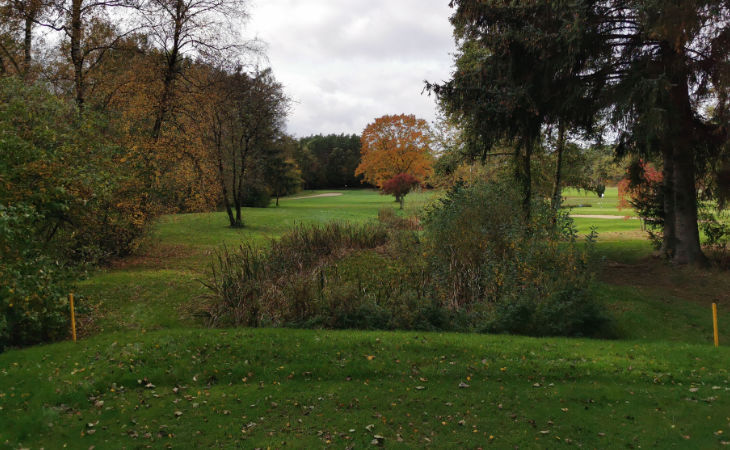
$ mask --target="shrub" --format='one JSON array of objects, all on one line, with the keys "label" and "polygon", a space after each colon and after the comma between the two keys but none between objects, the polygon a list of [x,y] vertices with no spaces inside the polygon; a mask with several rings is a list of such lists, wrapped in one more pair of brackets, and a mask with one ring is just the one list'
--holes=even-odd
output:
[{"label": "shrub", "polygon": [[0,132],[2,149],[0,156],[0,205],[31,205],[39,216],[32,230],[37,240],[45,242],[47,249],[67,261],[80,263],[127,254],[135,249],[155,211],[145,187],[140,181],[141,166],[147,166],[132,157],[135,151],[117,144],[114,135],[122,132],[113,127],[107,119],[88,109],[81,117],[72,103],[60,99],[42,85],[32,86],[11,78],[0,78]]},{"label": "shrub", "polygon": [[386,229],[382,224],[348,225],[334,223],[320,226],[298,227],[264,250],[246,246],[234,252],[224,249],[219,255],[214,268],[206,310],[211,325],[282,326],[339,328],[437,330],[504,332],[534,335],[585,335],[599,332],[604,319],[588,294],[592,276],[587,252],[577,246],[575,232],[567,215],[557,213],[545,202],[535,202],[530,223],[525,223],[521,215],[521,194],[506,185],[482,183],[454,189],[427,212],[424,234],[404,226],[391,211],[379,213],[381,223],[396,224]]},{"label": "shrub", "polygon": [[243,206],[261,208],[265,208],[269,206],[271,202],[271,195],[266,187],[252,184],[246,184],[244,187],[244,193],[242,199]]},{"label": "shrub", "polygon": [[400,209],[403,210],[404,198],[411,190],[420,185],[420,181],[413,176],[407,173],[401,173],[384,182],[381,188],[383,194],[392,195],[395,197],[396,201],[400,203]]},{"label": "shrub", "polygon": [[44,250],[28,231],[42,219],[31,206],[19,205],[12,207],[0,207],[0,351],[10,346],[22,346],[60,339],[68,333],[68,304],[66,298],[75,277],[73,272],[59,261],[45,254]]},{"label": "shrub", "polygon": [[211,325],[236,325],[257,326],[263,323],[280,324],[287,322],[300,322],[312,319],[318,309],[311,300],[325,289],[325,274],[321,267],[326,262],[336,257],[341,257],[352,250],[375,248],[384,244],[387,238],[387,231],[379,224],[353,225],[333,222],[325,225],[298,226],[265,249],[244,245],[236,251],[225,249],[218,253],[213,269],[213,278],[205,285],[212,291],[205,309]]},{"label": "shrub", "polygon": [[545,201],[533,201],[530,221],[526,223],[520,211],[521,197],[519,190],[505,184],[493,183],[478,183],[469,187],[457,186],[428,212],[424,222],[429,267],[438,297],[452,310],[462,310],[484,323],[479,327],[488,332],[505,332],[536,335],[579,335],[592,333],[603,319],[587,293],[592,279],[587,250],[576,245],[576,234],[567,214],[554,211]]},{"label": "shrub", "polygon": [[394,209],[390,208],[381,208],[378,212],[378,221],[380,222],[389,228],[395,230],[415,230],[420,228],[420,223],[418,217],[413,216],[411,217],[403,217],[398,215]]}]

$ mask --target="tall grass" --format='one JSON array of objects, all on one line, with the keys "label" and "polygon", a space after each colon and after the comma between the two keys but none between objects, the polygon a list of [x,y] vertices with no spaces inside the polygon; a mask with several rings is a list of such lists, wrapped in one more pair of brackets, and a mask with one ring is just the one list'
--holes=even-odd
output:
[{"label": "tall grass", "polygon": [[[320,278],[324,276],[321,268],[328,260],[341,257],[352,251],[379,247],[387,242],[387,231],[381,224],[369,223],[361,225],[332,222],[324,225],[299,225],[266,248],[245,244],[234,250],[225,247],[217,253],[213,264],[211,280],[205,284],[210,291],[204,309],[211,326],[231,325],[236,326],[258,326],[265,322],[277,323],[292,316],[303,316],[305,306],[296,302],[302,295],[292,295],[291,289],[309,291],[311,283],[297,283],[295,279],[309,281],[319,273]],[[310,292],[299,292],[309,297]]]}]

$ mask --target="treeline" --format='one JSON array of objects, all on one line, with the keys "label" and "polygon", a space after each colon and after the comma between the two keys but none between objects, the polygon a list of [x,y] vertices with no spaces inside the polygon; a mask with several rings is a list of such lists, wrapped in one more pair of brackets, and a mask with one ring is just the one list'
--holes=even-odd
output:
[{"label": "treeline", "polygon": [[356,168],[360,164],[361,154],[361,141],[358,135],[333,134],[329,135],[316,135],[299,139],[300,148],[296,159],[302,171],[305,189],[338,189],[363,187],[363,177],[355,175]]}]

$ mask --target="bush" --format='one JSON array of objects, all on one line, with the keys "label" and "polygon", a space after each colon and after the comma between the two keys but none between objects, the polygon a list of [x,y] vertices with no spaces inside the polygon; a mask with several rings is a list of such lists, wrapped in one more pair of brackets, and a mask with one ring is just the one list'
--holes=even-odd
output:
[{"label": "bush", "polygon": [[249,184],[244,186],[244,193],[242,199],[242,205],[248,207],[265,208],[269,206],[271,202],[271,194],[266,187]]},{"label": "bush", "polygon": [[246,246],[234,252],[224,249],[218,256],[205,309],[211,325],[280,326],[342,328],[474,331],[536,335],[587,335],[599,332],[604,319],[588,294],[592,278],[588,252],[578,247],[575,232],[567,215],[556,213],[547,203],[535,202],[530,222],[526,224],[521,215],[521,195],[510,187],[497,184],[477,184],[468,188],[458,187],[431,208],[426,217],[424,234],[407,226],[391,212],[380,212],[380,224],[348,225],[334,223],[322,226],[298,227],[265,250]]},{"label": "bush", "polygon": [[394,208],[381,208],[378,212],[378,221],[391,229],[400,230],[415,230],[420,228],[420,223],[417,217],[405,217],[399,216]]},{"label": "bush", "polygon": [[114,139],[117,132],[107,119],[87,109],[81,118],[73,104],[55,96],[43,86],[29,86],[21,81],[10,78],[0,78],[0,133],[2,144],[0,158],[0,205],[30,205],[42,219],[34,223],[35,238],[46,243],[47,250],[70,262],[81,263],[127,254],[135,249],[154,213],[146,188],[140,182],[140,172],[145,164],[132,158],[133,151],[115,143]]},{"label": "bush", "polygon": [[321,296],[325,288],[325,273],[322,267],[326,262],[355,250],[375,248],[384,244],[387,238],[387,231],[378,224],[355,225],[335,223],[319,226],[299,226],[275,241],[266,249],[245,245],[234,251],[223,249],[218,255],[213,267],[213,278],[205,285],[212,291],[204,310],[211,325],[233,325],[258,326],[263,323],[273,325],[311,320],[319,309],[312,305],[312,298]]},{"label": "bush", "polygon": [[433,277],[437,296],[452,310],[461,310],[484,321],[481,327],[484,331],[542,335],[582,335],[594,333],[598,324],[603,321],[598,309],[589,298],[588,291],[593,277],[589,265],[589,247],[579,247],[576,243],[576,233],[567,214],[554,211],[546,201],[533,201],[530,219],[526,224],[521,212],[521,196],[518,190],[505,184],[493,183],[478,183],[469,187],[457,186],[443,199],[430,209],[424,221],[429,269]]},{"label": "bush", "polygon": [[0,351],[11,346],[22,346],[60,339],[68,334],[68,305],[66,297],[70,290],[75,274],[60,262],[46,255],[44,250],[28,231],[42,218],[30,206],[21,205],[13,207],[0,207]]}]

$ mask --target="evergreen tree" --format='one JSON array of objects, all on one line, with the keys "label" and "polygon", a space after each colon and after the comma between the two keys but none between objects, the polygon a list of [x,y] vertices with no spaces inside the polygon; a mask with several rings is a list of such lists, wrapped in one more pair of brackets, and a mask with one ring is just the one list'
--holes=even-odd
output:
[{"label": "evergreen tree", "polygon": [[705,263],[700,245],[697,218],[697,179],[714,166],[727,142],[730,33],[730,6],[726,0],[517,0],[510,2],[494,0],[452,0],[455,11],[452,19],[459,48],[453,79],[442,85],[427,84],[438,96],[449,114],[462,120],[475,148],[485,155],[500,139],[516,142],[515,159],[522,163],[516,174],[523,184],[525,208],[531,197],[530,160],[543,125],[555,123],[572,131],[593,131],[593,125],[603,119],[614,128],[620,154],[661,157],[664,174],[664,253],[679,263]]}]

